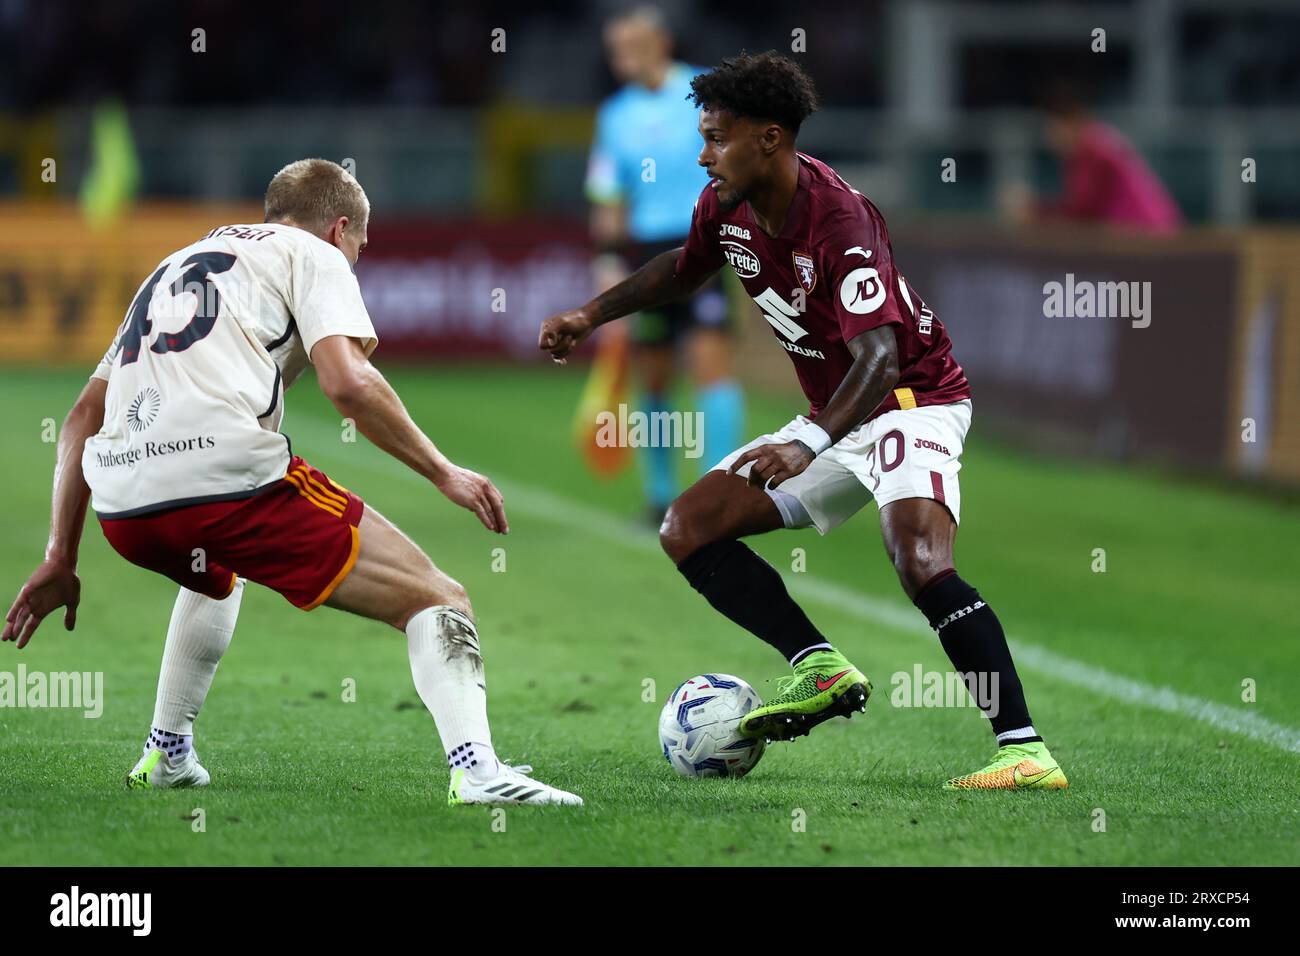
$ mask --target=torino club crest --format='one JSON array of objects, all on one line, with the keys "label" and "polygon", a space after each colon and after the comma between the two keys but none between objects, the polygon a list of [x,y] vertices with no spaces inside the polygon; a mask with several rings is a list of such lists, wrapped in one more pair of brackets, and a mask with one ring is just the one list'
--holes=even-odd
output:
[{"label": "torino club crest", "polygon": [[817,276],[812,257],[806,253],[794,252],[793,257],[794,268],[799,281],[806,293],[811,294],[816,286]]}]

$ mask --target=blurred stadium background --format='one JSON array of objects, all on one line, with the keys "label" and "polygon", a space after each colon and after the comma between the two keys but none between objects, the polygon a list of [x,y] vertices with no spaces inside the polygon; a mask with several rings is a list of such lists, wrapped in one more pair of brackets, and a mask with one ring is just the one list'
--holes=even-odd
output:
[{"label": "blurred stadium background", "polygon": [[[705,65],[742,48],[789,50],[803,31],[801,60],[815,76],[826,106],[802,132],[801,148],[828,161],[886,212],[901,265],[949,327],[976,387],[983,421],[1012,430],[1032,446],[1167,459],[1189,468],[1294,485],[1300,475],[1300,396],[1300,9],[1286,0],[1085,2],[824,2],[799,10],[786,3],[664,2],[680,60]],[[459,361],[468,355],[531,362],[539,318],[585,299],[591,286],[582,182],[596,104],[616,88],[600,44],[602,22],[620,6],[602,2],[431,4],[372,2],[365,8],[288,1],[258,8],[254,28],[242,4],[5,0],[0,14],[0,194],[6,228],[0,238],[0,347],[8,362],[85,364],[104,349],[134,287],[161,255],[218,222],[252,219],[268,178],[287,161],[310,154],[353,163],[374,204],[371,245],[358,271],[388,359]],[[1102,117],[1131,139],[1167,187],[1188,222],[1181,234],[1158,240],[1078,225],[1015,227],[1000,215],[999,197],[1018,183],[1051,193],[1061,180],[1038,106],[1045,85],[1070,75]],[[1065,275],[1152,283],[1153,324],[1144,330],[1117,321],[1043,319],[1041,286]],[[750,385],[791,390],[794,382],[762,323],[746,323],[740,371]],[[487,308],[494,287],[510,291],[505,312]],[[1105,30],[1105,52],[1094,52],[1096,28]]]}]

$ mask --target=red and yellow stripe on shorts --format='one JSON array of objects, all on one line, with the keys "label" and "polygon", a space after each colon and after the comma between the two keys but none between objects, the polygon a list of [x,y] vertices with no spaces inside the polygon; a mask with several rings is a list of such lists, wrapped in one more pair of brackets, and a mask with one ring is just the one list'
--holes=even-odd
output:
[{"label": "red and yellow stripe on shorts", "polygon": [[339,491],[327,487],[312,476],[308,466],[303,464],[290,469],[284,479],[295,485],[300,495],[318,507],[342,519],[348,503],[346,495],[339,492],[347,490],[330,481]]}]

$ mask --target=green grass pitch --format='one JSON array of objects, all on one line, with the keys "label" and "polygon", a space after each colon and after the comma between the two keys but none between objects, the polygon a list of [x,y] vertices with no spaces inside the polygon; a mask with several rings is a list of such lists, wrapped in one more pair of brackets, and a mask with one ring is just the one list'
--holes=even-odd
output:
[{"label": "green grass pitch", "polygon": [[[880,543],[873,506],[824,540],[812,532],[770,534],[755,546],[781,569],[817,624],[872,676],[877,689],[865,720],[834,721],[794,744],[773,745],[751,776],[739,781],[679,780],[660,757],[654,728],[661,703],[681,679],[707,670],[740,674],[766,696],[784,664],[771,650],[718,616],[682,580],[633,517],[641,512],[635,475],[604,484],[587,476],[567,437],[582,369],[392,369],[392,379],[417,419],[454,460],[489,473],[504,491],[513,532],[502,540],[362,440],[342,442],[338,419],[307,378],[290,393],[285,428],[302,454],[400,525],[469,590],[480,623],[496,743],[504,758],[535,764],[539,777],[584,795],[585,809],[446,807],[447,770],[432,723],[412,688],[403,636],[380,625],[325,609],[303,614],[272,593],[250,584],[234,640],[196,728],[196,746],[214,779],[208,790],[138,794],[121,786],[146,734],[174,585],[119,560],[91,521],[82,551],[83,601],[75,634],[49,620],[24,652],[0,645],[0,670],[103,671],[106,706],[97,720],[69,710],[0,709],[0,864],[1175,864],[1294,864],[1300,856],[1300,651],[1297,644],[1297,507],[1147,471],[1032,457],[981,438],[979,404],[962,474],[964,510],[957,565],[997,610],[1017,648],[1033,716],[1072,781],[1067,793],[951,794],[938,789],[945,777],[977,768],[992,754],[992,738],[975,709],[891,707],[891,674],[947,668],[941,648],[899,590]],[[42,419],[61,419],[84,379],[79,373],[7,370],[0,376],[5,499],[0,584],[7,602],[39,557],[46,533],[53,445],[41,442]],[[769,431],[800,409],[790,400],[750,396],[750,431]],[[791,573],[793,548],[804,548],[806,572]],[[1106,572],[1092,571],[1096,548],[1106,549]],[[356,702],[342,700],[346,680],[355,681]],[[190,818],[201,807],[206,829],[196,833]],[[1246,680],[1255,681],[1255,702],[1242,701]]]}]

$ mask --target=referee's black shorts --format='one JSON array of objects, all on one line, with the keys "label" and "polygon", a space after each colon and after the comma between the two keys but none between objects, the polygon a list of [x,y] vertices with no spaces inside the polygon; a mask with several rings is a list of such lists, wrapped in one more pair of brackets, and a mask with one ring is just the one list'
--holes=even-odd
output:
[{"label": "referee's black shorts", "polygon": [[[691,331],[704,328],[730,331],[729,312],[725,292],[716,278],[709,281],[689,300],[667,304],[639,313],[634,321],[632,333],[634,343],[643,346],[673,347]],[[637,269],[659,254],[684,245],[685,238],[681,239],[635,244],[630,252],[628,266]]]}]

